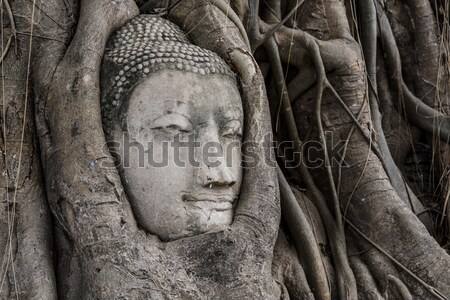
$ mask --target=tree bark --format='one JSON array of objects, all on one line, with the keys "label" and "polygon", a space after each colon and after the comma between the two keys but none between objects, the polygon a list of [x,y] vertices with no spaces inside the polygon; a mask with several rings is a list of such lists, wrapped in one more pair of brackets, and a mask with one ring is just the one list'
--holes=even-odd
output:
[{"label": "tree bark", "polygon": [[[1,96],[0,170],[3,178],[0,199],[0,299],[389,299],[450,299],[450,257],[442,246],[449,241],[449,123],[448,13],[438,8],[450,6],[446,1],[348,1],[328,0],[306,1],[187,0],[181,1],[81,0],[4,0],[0,2],[2,23]],[[105,45],[112,32],[140,13],[156,11],[180,26],[196,45],[214,51],[229,63],[239,80],[245,114],[244,153],[257,153],[257,159],[247,165],[233,224],[228,229],[165,243],[141,229],[135,220],[119,176],[105,142],[100,113],[100,69]],[[429,185],[438,192],[434,198],[424,196],[423,186],[413,185],[405,166],[408,156],[417,157],[417,143],[426,143],[435,159],[426,162],[436,179]],[[293,147],[275,158],[272,141],[292,142]],[[335,143],[339,141],[346,145],[336,153]],[[440,22],[436,17],[442,13],[448,18]]]}]

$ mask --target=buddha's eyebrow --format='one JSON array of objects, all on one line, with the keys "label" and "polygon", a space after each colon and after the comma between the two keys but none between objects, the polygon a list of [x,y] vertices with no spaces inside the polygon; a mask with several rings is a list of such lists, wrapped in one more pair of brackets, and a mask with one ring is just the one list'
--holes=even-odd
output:
[{"label": "buddha's eyebrow", "polygon": [[183,112],[175,110],[168,110],[164,112],[164,115],[176,114],[180,115],[184,117],[190,121],[190,117]]},{"label": "buddha's eyebrow", "polygon": [[160,116],[172,114],[174,113],[179,114],[185,117],[186,117],[190,122],[191,118],[189,115],[189,111],[188,107],[190,103],[180,99],[169,99],[165,101],[164,110],[163,114]]},{"label": "buddha's eyebrow", "polygon": [[174,110],[165,110],[164,112],[149,122],[152,123],[162,117],[173,114],[177,114],[182,116],[184,117],[192,124],[191,118],[188,116],[183,112],[178,111]]}]

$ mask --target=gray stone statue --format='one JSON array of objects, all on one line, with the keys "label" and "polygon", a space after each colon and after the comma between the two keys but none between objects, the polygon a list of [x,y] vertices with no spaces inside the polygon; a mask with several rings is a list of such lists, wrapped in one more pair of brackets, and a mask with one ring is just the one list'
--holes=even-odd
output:
[{"label": "gray stone statue", "polygon": [[114,141],[117,146],[112,152],[115,157],[121,178],[138,223],[146,230],[164,240],[171,240],[219,229],[229,226],[233,219],[235,205],[239,194],[242,178],[240,143],[242,142],[243,114],[241,99],[234,73],[217,54],[191,44],[185,34],[174,24],[160,17],[152,15],[141,15],[124,26],[111,37],[105,53],[101,78],[103,127],[109,141]]}]

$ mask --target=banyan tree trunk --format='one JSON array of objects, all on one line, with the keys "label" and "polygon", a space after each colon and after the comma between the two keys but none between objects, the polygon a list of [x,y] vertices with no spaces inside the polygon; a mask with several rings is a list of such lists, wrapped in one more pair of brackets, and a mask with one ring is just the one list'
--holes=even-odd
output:
[{"label": "banyan tree trunk", "polygon": [[[409,0],[376,1],[330,0],[303,1],[189,0],[180,1],[76,0],[2,0],[1,6],[1,99],[0,166],[2,191],[0,197],[0,299],[143,299],[381,299],[391,297],[406,299],[450,299],[450,257],[441,246],[449,242],[450,223],[449,186],[449,1]],[[247,122],[246,139],[258,144],[259,163],[247,170],[235,221],[228,231],[203,235],[166,244],[144,233],[135,222],[116,170],[100,168],[98,162],[111,160],[105,145],[100,118],[98,77],[104,46],[112,31],[140,12],[160,11],[187,32],[194,43],[215,51],[230,63],[240,80]],[[277,140],[291,142],[306,162],[286,169],[286,157],[278,157],[282,172],[268,162],[273,154],[266,136],[272,132]],[[432,195],[406,171],[408,158],[418,158],[417,144],[425,145],[431,159],[426,161]],[[280,225],[280,208],[277,175],[280,182],[282,216]]]}]

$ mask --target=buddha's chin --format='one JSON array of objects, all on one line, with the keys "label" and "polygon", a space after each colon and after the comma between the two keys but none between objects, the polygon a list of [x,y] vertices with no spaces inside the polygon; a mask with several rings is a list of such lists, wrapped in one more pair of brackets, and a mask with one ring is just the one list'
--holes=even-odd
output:
[{"label": "buddha's chin", "polygon": [[230,207],[230,208],[225,210],[221,208],[217,209],[212,208],[210,209],[191,209],[191,211],[187,210],[188,217],[185,229],[180,232],[169,235],[169,240],[173,240],[197,235],[205,233],[223,230],[230,226],[233,220],[234,209]]}]

